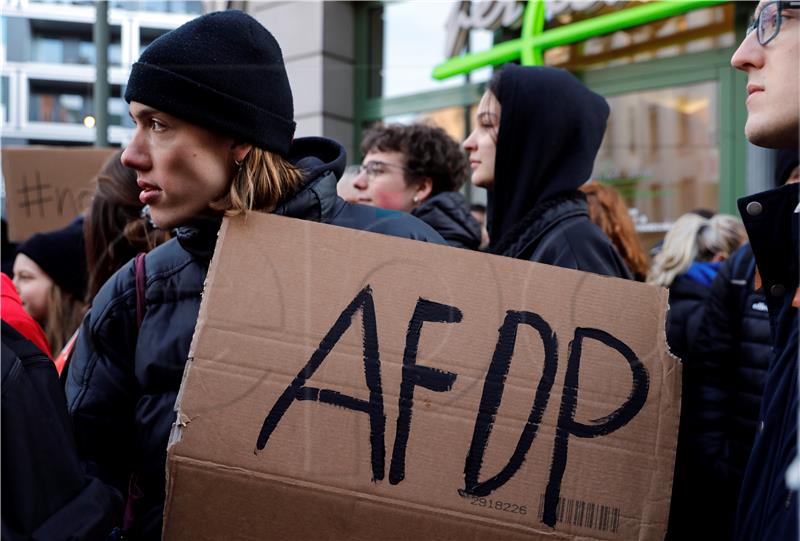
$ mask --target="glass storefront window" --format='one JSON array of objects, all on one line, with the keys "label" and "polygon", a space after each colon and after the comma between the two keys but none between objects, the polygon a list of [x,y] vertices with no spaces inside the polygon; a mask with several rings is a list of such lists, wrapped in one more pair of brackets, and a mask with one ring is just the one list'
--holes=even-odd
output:
[{"label": "glass storefront window", "polygon": [[623,94],[607,98],[611,109],[606,135],[595,163],[593,178],[616,187],[627,201],[640,231],[654,231],[665,230],[667,225],[688,211],[699,208],[717,209],[718,205],[720,176],[720,152],[718,106],[719,83],[714,81],[704,83]]},{"label": "glass storefront window", "polygon": [[[29,94],[29,121],[75,124],[82,124],[85,117],[89,115],[94,115],[93,92],[93,85],[89,83],[75,83],[31,80]],[[127,105],[122,98],[120,85],[113,85],[108,105],[109,115],[109,123],[116,126],[121,125],[124,117],[127,113]]]},{"label": "glass storefront window", "polygon": [[[371,68],[369,98],[390,98],[463,85],[467,80],[465,76],[453,77],[440,82],[430,77],[434,67],[446,59],[446,28],[448,19],[459,2],[453,0],[439,1],[404,1],[387,3],[371,10],[368,16],[369,50],[371,57],[368,61]],[[473,30],[469,36],[469,50],[485,50],[491,48],[493,41],[493,32],[486,30]],[[470,76],[471,83],[485,81],[491,73],[490,68],[473,72]]]},{"label": "glass storefront window", "polygon": [[[735,7],[732,2],[718,6],[694,10],[681,15],[586,40],[580,43],[558,47],[545,51],[545,64],[561,67],[571,70],[593,69],[634,63],[733,46],[735,42]],[[551,19],[548,27],[555,27],[599,14],[576,11],[566,11]],[[622,9],[626,3],[619,3],[619,7],[605,6],[605,10],[612,11]]]}]

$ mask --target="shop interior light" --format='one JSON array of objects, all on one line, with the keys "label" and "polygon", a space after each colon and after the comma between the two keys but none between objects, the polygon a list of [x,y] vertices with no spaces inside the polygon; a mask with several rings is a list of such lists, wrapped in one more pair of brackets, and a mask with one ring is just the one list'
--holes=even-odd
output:
[{"label": "shop interior light", "polygon": [[96,124],[96,120],[94,116],[90,115],[84,116],[83,123],[87,128],[94,128]]}]

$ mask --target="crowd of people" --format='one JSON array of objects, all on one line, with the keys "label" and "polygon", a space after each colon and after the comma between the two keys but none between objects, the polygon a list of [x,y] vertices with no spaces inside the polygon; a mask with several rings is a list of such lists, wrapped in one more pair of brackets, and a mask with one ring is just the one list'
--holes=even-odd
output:
[{"label": "crowd of people", "polygon": [[[669,289],[667,343],[683,365],[683,396],[668,537],[672,539],[797,539],[797,493],[786,485],[785,477],[797,452],[798,230],[798,171],[800,6],[784,2],[760,2],[752,28],[731,61],[749,76],[746,135],[756,145],[780,149],[774,189],[739,200],[741,218],[698,209],[677,219],[651,257],[641,243],[623,197],[611,186],[589,181],[610,113],[607,101],[562,69],[508,65],[496,70],[479,103],[472,133],[461,143],[438,127],[423,124],[378,126],[365,134],[361,147],[363,161],[355,175],[340,183],[347,159],[342,145],[324,137],[296,138],[292,95],[279,45],[266,28],[246,14],[233,10],[203,15],[153,41],[134,65],[124,93],[136,128],[127,147],[111,156],[96,176],[95,196],[85,214],[60,230],[37,234],[14,248],[4,246],[4,258],[14,249],[13,282],[2,275],[3,487],[2,536],[9,538],[159,539],[162,531],[167,444],[208,268],[223,216],[264,212],[654,284]],[[460,191],[466,181],[489,191],[487,206],[470,206]]]}]

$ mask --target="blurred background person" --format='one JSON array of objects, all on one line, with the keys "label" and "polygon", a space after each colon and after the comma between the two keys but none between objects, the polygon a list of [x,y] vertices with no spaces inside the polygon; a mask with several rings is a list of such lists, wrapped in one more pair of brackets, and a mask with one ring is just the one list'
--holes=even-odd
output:
[{"label": "blurred background person", "polygon": [[99,172],[96,181],[96,187],[90,207],[85,218],[83,228],[85,240],[87,266],[89,270],[88,289],[86,300],[90,304],[102,285],[121,267],[140,253],[146,253],[170,238],[169,233],[155,228],[139,199],[141,189],[137,183],[137,175],[134,170],[122,165],[120,158],[122,150],[110,156]]},{"label": "blurred background person", "polygon": [[[697,410],[692,417],[687,450],[693,493],[697,493],[706,502],[702,510],[696,509],[693,515],[685,518],[695,525],[702,514],[702,523],[721,540],[732,539],[736,507],[745,468],[759,424],[759,412],[772,346],[768,309],[763,289],[756,282],[756,265],[751,246],[747,242],[722,264],[706,299],[702,318],[689,355],[693,370],[697,374],[693,400]],[[799,180],[797,151],[779,150],[777,155],[774,187]]]},{"label": "blurred background person", "polygon": [[478,105],[475,128],[462,145],[469,154],[473,184],[488,189],[488,207],[489,251],[500,255],[611,276],[631,278],[630,272],[610,240],[590,219],[585,195],[577,189],[589,178],[606,129],[609,107],[604,98],[591,91],[566,71],[547,67],[523,67],[510,64],[495,73]]},{"label": "blurred background person", "polygon": [[617,190],[613,187],[601,184],[594,180],[581,186],[580,190],[586,194],[590,218],[610,239],[625,262],[631,273],[637,281],[645,281],[649,267],[649,259],[643,248],[627,206]]},{"label": "blurred background person", "polygon": [[[692,210],[688,211],[688,214],[694,214],[699,216],[705,219],[710,219],[717,213],[714,211],[709,209],[701,208],[697,208]],[[664,242],[663,238],[657,242],[650,248],[649,253],[651,260],[661,251]]]},{"label": "blurred background person", "polygon": [[8,324],[28,340],[34,344],[36,348],[51,358],[51,355],[47,338],[41,327],[25,310],[16,288],[10,278],[4,273],[0,273],[0,296],[2,299],[0,302],[0,313],[2,320]]},{"label": "blurred background person", "polygon": [[19,246],[14,265],[14,282],[26,310],[44,329],[51,352],[55,355],[64,348],[77,329],[85,312],[85,298],[87,282],[87,271],[83,229],[83,217],[79,217],[64,228],[49,232],[35,234]]},{"label": "blurred background person", "polygon": [[46,338],[38,323],[25,311],[16,290],[7,275],[1,274],[2,303],[0,307],[2,314],[2,434],[0,438],[2,463],[2,539],[10,541],[36,539],[107,539],[114,525],[113,516],[121,509],[122,501],[95,479],[86,477],[78,458],[72,427],[66,408],[66,398],[51,360]]},{"label": "blurred background person", "polygon": [[482,238],[480,225],[470,213],[469,207],[463,195],[458,191],[468,178],[468,162],[458,143],[440,128],[423,124],[400,125],[394,124],[373,129],[365,134],[361,147],[364,157],[362,165],[352,185],[357,195],[356,202],[377,207],[408,212],[425,222],[440,234],[449,245],[476,250],[480,246]]},{"label": "blurred background person", "polygon": [[741,221],[730,215],[718,214],[709,220],[693,213],[686,213],[678,219],[666,235],[661,251],[655,257],[647,279],[649,283],[669,288],[669,311],[667,331],[667,340],[673,354],[683,359],[694,336],[700,317],[702,304],[709,292],[711,284],[717,273],[721,262],[728,258],[746,239],[745,231]]},{"label": "blurred background person", "polygon": [[703,304],[711,289],[711,285],[721,264],[742,244],[746,237],[743,224],[733,216],[718,214],[709,220],[693,213],[686,213],[678,219],[666,235],[661,250],[655,257],[647,279],[649,283],[669,288],[669,307],[666,330],[667,342],[671,352],[682,360],[683,391],[672,499],[667,539],[678,540],[693,538],[696,524],[687,520],[705,504],[697,491],[692,490],[694,483],[689,454],[691,427],[697,414],[697,406],[693,398],[698,385],[697,376],[688,354],[703,313]]}]

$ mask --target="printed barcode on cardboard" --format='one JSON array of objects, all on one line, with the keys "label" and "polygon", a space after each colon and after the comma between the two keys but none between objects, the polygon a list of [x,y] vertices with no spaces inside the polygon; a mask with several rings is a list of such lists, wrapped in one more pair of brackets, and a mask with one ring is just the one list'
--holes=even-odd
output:
[{"label": "printed barcode on cardboard", "polygon": [[[619,527],[620,512],[619,508],[578,500],[560,497],[556,509],[556,519],[558,523],[568,524],[584,528],[594,529],[600,531],[616,533]],[[545,496],[541,494],[538,509],[538,519],[543,518]]]}]

